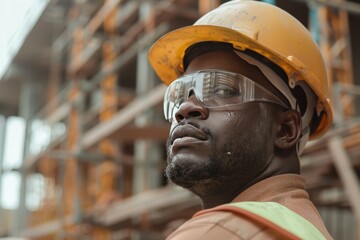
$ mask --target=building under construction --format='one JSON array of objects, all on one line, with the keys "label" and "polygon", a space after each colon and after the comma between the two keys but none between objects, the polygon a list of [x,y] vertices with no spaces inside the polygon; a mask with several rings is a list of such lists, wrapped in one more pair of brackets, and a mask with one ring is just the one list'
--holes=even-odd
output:
[{"label": "building under construction", "polygon": [[[158,78],[149,65],[147,56],[149,48],[159,37],[172,30],[194,23],[200,16],[225,2],[218,0],[37,0],[32,2],[22,16],[25,21],[5,44],[7,59],[1,60],[0,77],[0,205],[0,237],[17,237],[29,239],[162,239],[201,208],[199,199],[188,191],[168,183],[164,173],[166,162],[166,152],[165,145],[170,125],[164,120],[162,105],[163,97],[166,87]],[[277,5],[290,13],[308,27],[322,50],[332,88],[334,120],[331,130],[322,138],[308,143],[301,158],[302,174],[306,180],[306,186],[312,200],[318,208],[328,229],[335,239],[360,239],[360,69],[360,1],[330,0],[273,0],[268,2]],[[15,148],[10,146],[10,141],[15,142]]]}]

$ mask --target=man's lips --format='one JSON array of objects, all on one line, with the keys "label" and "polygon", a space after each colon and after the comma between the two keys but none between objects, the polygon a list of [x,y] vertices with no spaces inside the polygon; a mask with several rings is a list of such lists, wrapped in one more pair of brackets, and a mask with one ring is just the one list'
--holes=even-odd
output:
[{"label": "man's lips", "polygon": [[176,140],[177,145],[178,144],[185,144],[195,142],[200,140],[201,141],[206,141],[209,137],[204,132],[197,128],[191,125],[177,125],[179,126],[175,127],[171,134],[170,141],[170,142],[172,146]]}]

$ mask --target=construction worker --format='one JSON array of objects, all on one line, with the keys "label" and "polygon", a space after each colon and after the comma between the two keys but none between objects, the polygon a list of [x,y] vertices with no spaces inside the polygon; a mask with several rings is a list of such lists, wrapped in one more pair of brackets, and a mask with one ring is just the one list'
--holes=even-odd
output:
[{"label": "construction worker", "polygon": [[331,127],[332,113],[328,98],[328,86],[324,63],[318,47],[305,27],[289,14],[277,7],[263,2],[240,0],[234,0],[224,4],[200,18],[194,25],[170,32],[158,40],[149,51],[150,63],[162,81],[168,86],[164,99],[164,115],[171,125],[168,142],[168,165],[165,172],[172,182],[191,191],[200,197],[204,209],[170,235],[167,239],[332,239],[304,188],[304,179],[300,176],[299,157],[307,141],[321,136]]}]

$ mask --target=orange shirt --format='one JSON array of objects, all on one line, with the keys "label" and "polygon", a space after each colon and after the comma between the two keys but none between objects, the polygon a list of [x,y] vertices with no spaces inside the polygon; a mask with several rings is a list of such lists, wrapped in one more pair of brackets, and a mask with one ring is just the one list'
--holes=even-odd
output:
[{"label": "orange shirt", "polygon": [[[207,208],[207,212],[194,217],[181,226],[166,239],[171,240],[190,240],[194,239],[219,240],[229,240],[233,239],[239,240],[252,239],[250,240],[277,239],[282,238],[272,229],[254,221],[227,211],[218,211],[208,212]],[[328,239],[332,238],[325,227],[321,218],[317,210],[313,204],[309,199],[308,193],[304,190],[304,180],[300,175],[294,174],[285,174],[268,178],[251,186],[236,197],[232,202],[252,201],[259,202],[276,202],[290,209],[309,221]]]}]

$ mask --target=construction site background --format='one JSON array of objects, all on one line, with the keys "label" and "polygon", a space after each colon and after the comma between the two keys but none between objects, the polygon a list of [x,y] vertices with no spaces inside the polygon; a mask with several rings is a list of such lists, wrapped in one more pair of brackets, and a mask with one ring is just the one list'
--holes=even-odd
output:
[{"label": "construction site background", "polygon": [[[201,208],[199,199],[188,191],[168,183],[164,173],[166,162],[165,145],[170,125],[163,119],[162,100],[166,86],[162,84],[149,65],[147,55],[149,48],[159,37],[172,30],[191,24],[202,15],[226,1],[210,0],[42,0],[17,1],[4,1],[0,5],[0,137],[0,237],[15,237],[31,239],[162,239]],[[331,130],[323,138],[308,143],[301,159],[301,167],[311,199],[316,205],[334,239],[360,239],[360,43],[360,1],[330,0],[267,0],[292,14],[310,30],[321,49],[326,63],[331,86],[334,120]]]}]

